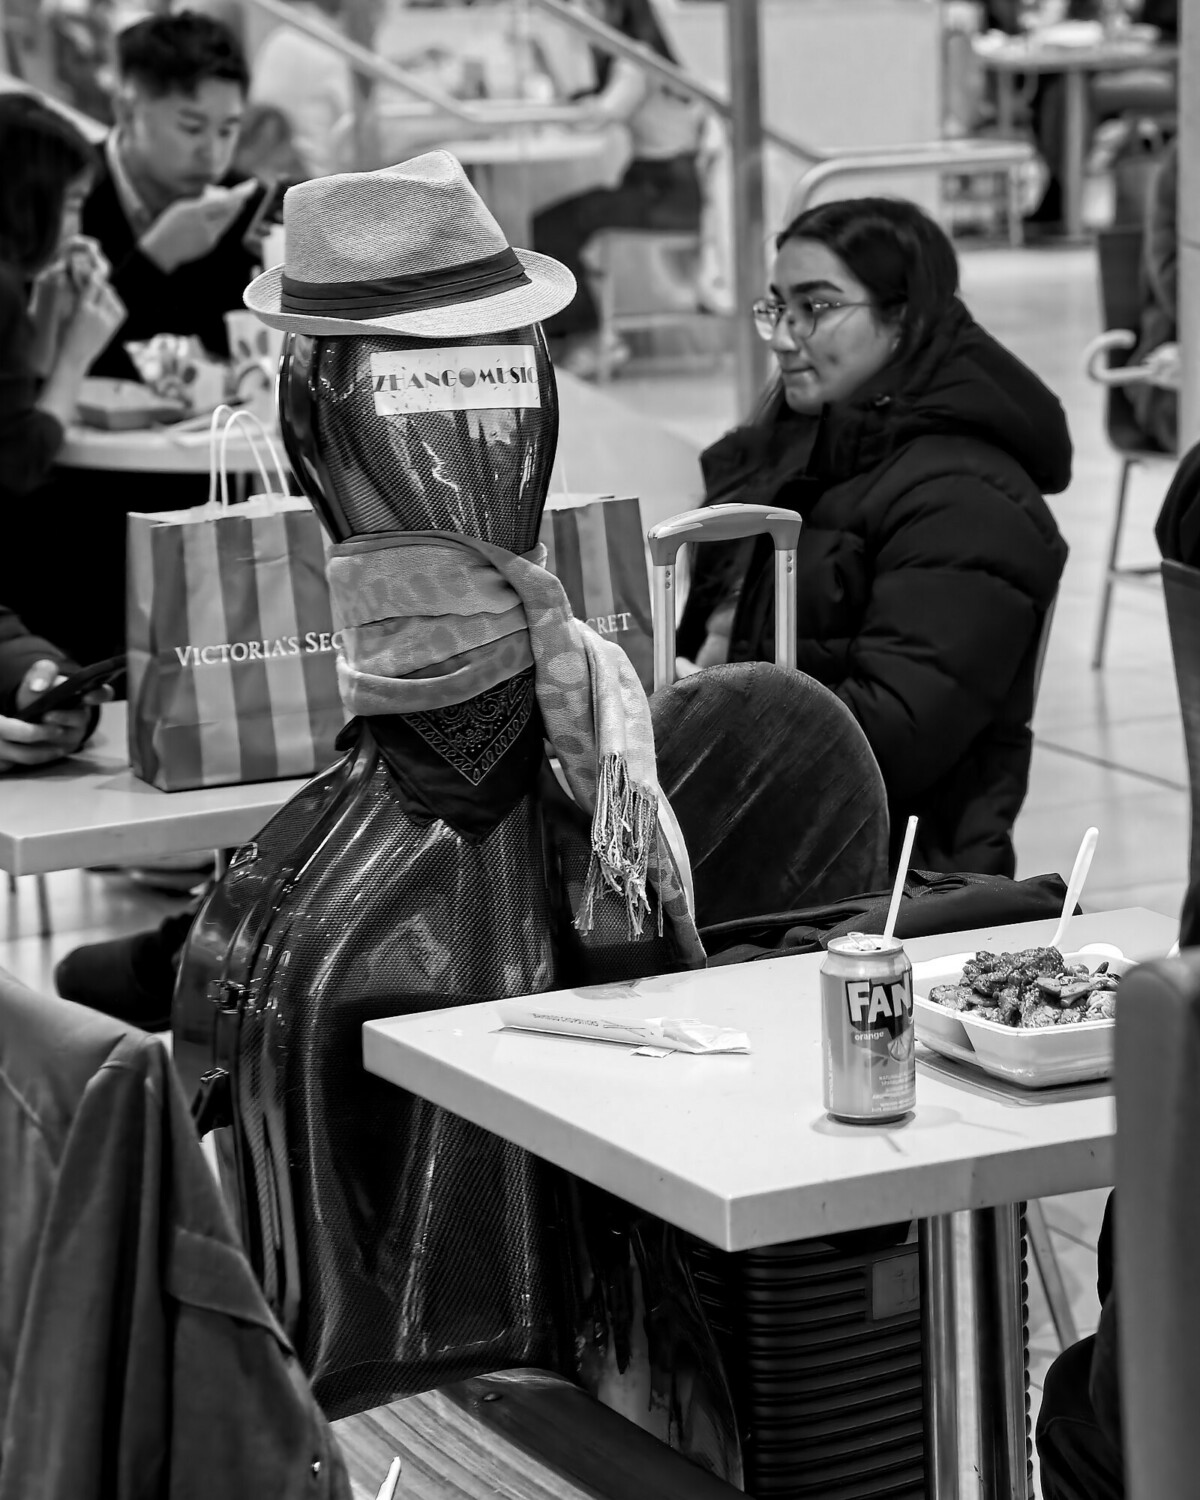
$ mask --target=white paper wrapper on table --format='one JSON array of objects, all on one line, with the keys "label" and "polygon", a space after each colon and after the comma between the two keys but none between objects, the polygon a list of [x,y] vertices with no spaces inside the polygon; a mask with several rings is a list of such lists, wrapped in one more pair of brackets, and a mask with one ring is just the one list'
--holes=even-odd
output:
[{"label": "white paper wrapper on table", "polygon": [[612,1016],[592,1010],[573,1010],[556,1005],[542,1006],[526,1001],[503,1001],[496,1006],[505,1027],[558,1035],[582,1037],[635,1047],[646,1046],[659,1049],[697,1054],[716,1053],[748,1053],[751,1049],[747,1033],[706,1024],[690,1018],[632,1018]]}]

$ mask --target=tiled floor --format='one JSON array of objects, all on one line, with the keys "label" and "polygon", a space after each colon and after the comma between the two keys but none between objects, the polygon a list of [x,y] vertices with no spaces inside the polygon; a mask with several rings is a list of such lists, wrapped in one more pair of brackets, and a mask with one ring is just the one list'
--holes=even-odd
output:
[{"label": "tiled floor", "polygon": [[[1129,586],[1117,591],[1106,669],[1094,674],[1088,666],[1117,466],[1103,438],[1100,395],[1083,376],[1078,353],[1099,327],[1094,269],[1091,252],[979,250],[963,254],[964,293],[975,315],[1042,375],[1060,395],[1068,411],[1076,444],[1075,482],[1052,504],[1072,548],[1053,633],[1035,726],[1037,738],[1029,797],[1016,831],[1020,874],[1069,869],[1084,829],[1095,823],[1101,837],[1084,903],[1089,908],[1142,905],[1174,916],[1185,884],[1189,804],[1179,719],[1160,591]],[[3,961],[29,983],[48,988],[54,958],[80,940],[146,925],[179,904],[139,893],[118,877],[68,873],[50,878],[56,933],[48,942],[38,939],[33,882],[25,879],[7,902]],[[613,394],[700,444],[714,438],[735,417],[729,371],[718,367],[693,375],[635,374],[613,384]],[[1045,1206],[1081,1334],[1094,1330],[1097,1314],[1094,1246],[1105,1195],[1094,1193],[1053,1200]],[[1170,473],[1165,465],[1137,479],[1127,532],[1130,559],[1154,560],[1153,519]],[[1031,1316],[1035,1396],[1057,1345],[1039,1289],[1034,1285]]]}]

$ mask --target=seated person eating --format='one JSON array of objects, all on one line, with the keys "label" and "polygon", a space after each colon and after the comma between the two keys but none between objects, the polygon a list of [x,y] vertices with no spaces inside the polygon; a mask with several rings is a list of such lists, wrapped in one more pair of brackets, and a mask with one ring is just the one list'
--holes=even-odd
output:
[{"label": "seated person eating", "polygon": [[[163,334],[195,336],[209,354],[223,360],[230,354],[224,314],[242,307],[242,294],[255,269],[259,251],[246,235],[264,188],[254,179],[231,185],[229,172],[243,116],[249,74],[233,34],[214,19],[186,12],[151,16],[128,27],[118,38],[117,126],[104,143],[102,164],[81,212],[82,234],[99,245],[124,313],[91,374],[132,380],[138,377],[125,345]],[[161,474],[129,468],[91,470],[61,462],[47,483],[11,518],[12,555],[24,560],[55,556],[63,537],[69,537],[76,556],[90,559],[71,591],[54,599],[54,615],[48,619],[39,574],[25,567],[7,579],[8,601],[34,628],[49,631],[82,663],[101,661],[124,652],[127,513],[169,511],[205,501],[208,481],[200,474]]]},{"label": "seated person eating", "polygon": [[[751,421],[724,436],[702,456],[708,502],[770,503],[796,509],[804,519],[797,557],[798,667],[833,690],[857,718],[879,763],[887,792],[895,847],[911,813],[921,818],[914,866],[929,870],[1013,874],[1012,828],[1026,792],[1032,745],[1031,722],[1042,638],[1068,552],[1043,495],[1063,490],[1070,479],[1072,450],[1062,405],[1033,373],[976,324],[958,296],[958,265],[949,239],[920,208],[903,200],[860,198],[808,208],[779,234],[769,295],[754,306],[755,319],[778,361],[778,376]],[[682,655],[700,663],[773,658],[773,580],[770,539],[699,547],[678,643]]]},{"label": "seated person eating", "polygon": [[196,336],[211,356],[229,357],[224,313],[242,307],[242,293],[258,266],[259,246],[244,240],[264,188],[252,178],[234,183],[231,169],[245,107],[250,74],[234,36],[216,20],[185,11],[177,15],[154,15],[127,28],[118,39],[117,125],[104,145],[104,168],[83,208],[82,229],[99,242],[112,267],[113,284],[128,312],[118,336],[95,368],[98,374],[137,378],[124,344],[164,333]]}]

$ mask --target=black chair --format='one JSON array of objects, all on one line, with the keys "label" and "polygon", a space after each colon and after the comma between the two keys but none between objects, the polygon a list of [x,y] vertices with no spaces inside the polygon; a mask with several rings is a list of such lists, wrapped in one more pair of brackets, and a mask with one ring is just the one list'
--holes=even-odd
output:
[{"label": "black chair", "polygon": [[1131,473],[1137,465],[1175,462],[1174,455],[1166,454],[1149,443],[1139,425],[1124,386],[1136,381],[1128,362],[1137,343],[1141,309],[1139,292],[1144,235],[1139,225],[1124,225],[1100,231],[1097,238],[1102,316],[1105,330],[1085,351],[1085,363],[1089,376],[1105,386],[1105,429],[1108,440],[1121,462],[1092,661],[1093,670],[1103,665],[1113,590],[1117,582],[1157,577],[1158,565],[1126,565],[1118,561]]},{"label": "black chair", "polygon": [[651,701],[660,783],[679,821],[692,862],[697,922],[702,929],[714,924],[835,901],[882,885],[887,878],[888,810],[882,775],[865,736],[849,710],[832,692],[804,674],[765,661],[712,667],[655,691]]},{"label": "black chair", "polygon": [[[1200,569],[1167,559],[1161,566],[1169,631],[1183,725],[1191,794],[1191,822],[1189,868],[1190,879],[1189,904],[1195,899],[1192,895],[1200,880],[1200,725]],[[1189,931],[1188,911],[1185,906],[1183,929]]]},{"label": "black chair", "polygon": [[1164,1500],[1196,1494],[1200,1479],[1200,1427],[1195,1418],[1195,1396],[1200,1387],[1200,1296],[1195,1272],[1200,1259],[1200,1165],[1195,1148],[1200,1129],[1200,951],[1190,950],[1177,957],[1141,966],[1122,983],[1116,1029],[1116,1101],[1117,1107],[1115,1277],[1119,1329],[1122,1430],[1128,1500]]}]

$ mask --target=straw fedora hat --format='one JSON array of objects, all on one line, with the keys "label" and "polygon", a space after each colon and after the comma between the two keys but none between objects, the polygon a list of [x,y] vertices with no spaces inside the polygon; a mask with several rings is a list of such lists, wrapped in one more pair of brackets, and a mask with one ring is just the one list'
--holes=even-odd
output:
[{"label": "straw fedora hat", "polygon": [[568,305],[575,295],[575,278],[560,262],[528,250],[514,250],[452,153],[435,151],[382,170],[316,178],[289,189],[284,200],[286,263],[258,276],[245,291],[244,302],[268,326],[290,332],[318,335],[366,334],[376,330],[429,338],[496,334],[543,320]]}]

